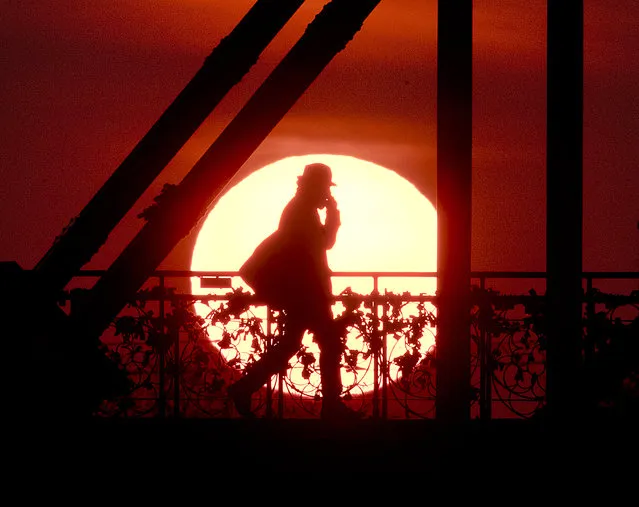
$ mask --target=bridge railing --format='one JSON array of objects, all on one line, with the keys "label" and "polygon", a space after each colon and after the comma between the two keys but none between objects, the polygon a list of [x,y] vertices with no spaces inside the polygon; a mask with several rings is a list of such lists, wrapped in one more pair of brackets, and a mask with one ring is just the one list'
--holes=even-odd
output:
[{"label": "bridge railing", "polygon": [[[225,390],[278,339],[283,315],[255,302],[235,271],[157,271],[101,338],[111,358],[127,371],[135,386],[130,396],[104,403],[99,415],[106,417],[237,417]],[[335,297],[333,311],[337,321],[343,324],[344,353],[342,359],[343,398],[349,405],[371,417],[383,419],[433,418],[435,414],[437,362],[436,345],[437,316],[436,273],[335,272],[333,278]],[[472,277],[471,342],[471,416],[484,419],[503,418],[529,418],[545,405],[545,272],[473,272]],[[619,405],[636,390],[639,350],[639,272],[584,273],[584,358],[590,376],[586,384],[598,404]],[[257,415],[270,418],[317,418],[321,405],[318,348],[308,334],[299,352],[289,361],[289,366],[255,394],[254,405]],[[82,271],[60,304],[69,312],[102,271]]]}]

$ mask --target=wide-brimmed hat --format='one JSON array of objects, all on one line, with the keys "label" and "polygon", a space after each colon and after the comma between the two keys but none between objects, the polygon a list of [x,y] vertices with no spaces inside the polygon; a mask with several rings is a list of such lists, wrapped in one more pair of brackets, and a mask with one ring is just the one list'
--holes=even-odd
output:
[{"label": "wide-brimmed hat", "polygon": [[302,176],[298,176],[298,183],[301,185],[307,185],[323,187],[337,186],[332,180],[332,171],[328,165],[321,163],[313,163],[305,166]]}]

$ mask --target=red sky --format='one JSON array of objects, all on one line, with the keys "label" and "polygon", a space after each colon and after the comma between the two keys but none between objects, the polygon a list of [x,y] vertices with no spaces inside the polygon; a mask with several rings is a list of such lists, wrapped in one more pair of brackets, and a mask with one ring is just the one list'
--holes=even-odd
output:
[{"label": "red sky", "polygon": [[[193,76],[217,42],[231,30],[252,4],[253,0],[117,0],[88,2],[76,0],[3,1],[0,19],[0,171],[0,260],[17,260],[25,269],[35,266],[70,219],[79,212]],[[320,152],[354,155],[395,170],[413,182],[428,197],[435,200],[436,0],[383,0],[345,51],[338,55],[242,169],[243,174],[286,156]],[[545,270],[545,0],[488,0],[475,3],[473,270]],[[639,87],[639,65],[639,4],[634,0],[585,0],[584,191],[584,270],[639,270]],[[326,1],[309,0],[279,35],[249,75],[229,94],[122,223],[89,267],[106,268],[142,223],[135,217],[166,182],[178,182],[294,43]],[[190,240],[185,240],[167,260],[164,267],[188,269]]]}]

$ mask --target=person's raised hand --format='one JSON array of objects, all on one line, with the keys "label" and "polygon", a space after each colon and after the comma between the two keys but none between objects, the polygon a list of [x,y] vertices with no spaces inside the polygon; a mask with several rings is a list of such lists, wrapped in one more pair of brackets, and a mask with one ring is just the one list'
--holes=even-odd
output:
[{"label": "person's raised hand", "polygon": [[337,209],[337,202],[334,197],[331,195],[327,198],[326,202],[326,206],[327,210],[334,211],[338,210]]}]

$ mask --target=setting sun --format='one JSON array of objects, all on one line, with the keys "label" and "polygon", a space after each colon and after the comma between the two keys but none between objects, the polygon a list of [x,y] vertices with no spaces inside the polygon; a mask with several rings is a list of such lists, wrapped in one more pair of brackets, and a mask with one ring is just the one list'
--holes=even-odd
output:
[{"label": "setting sun", "polygon": [[[261,241],[277,228],[281,212],[296,191],[296,181],[305,165],[314,162],[321,162],[331,167],[336,186],[331,189],[341,213],[341,224],[335,245],[328,253],[329,267],[339,276],[333,276],[333,293],[337,295],[349,286],[355,293],[368,294],[374,289],[372,276],[346,276],[341,273],[355,272],[399,273],[436,271],[437,221],[435,207],[412,184],[392,170],[354,157],[320,154],[285,158],[255,172],[227,191],[210,211],[201,228],[194,248],[191,267],[192,271],[237,271]],[[435,294],[436,278],[420,277],[380,276],[378,280],[379,293]],[[345,388],[357,382],[363,391],[369,390],[373,384],[371,368],[363,367],[358,377],[343,370],[342,377]],[[213,290],[201,287],[199,278],[192,278],[192,293],[198,295],[217,293]],[[387,348],[389,361],[405,352],[400,343],[394,343]],[[293,367],[290,380],[295,384],[307,383],[313,386],[319,385],[319,377],[301,381]],[[348,335],[347,347],[355,349],[361,347],[356,332]],[[434,342],[434,332],[430,328],[430,334],[423,339],[421,351],[425,352]],[[317,346],[307,334],[303,342],[310,352],[319,353]],[[212,341],[218,340],[221,330],[211,326],[208,331]],[[205,317],[211,308],[199,303],[195,310]],[[234,277],[232,287],[250,288],[238,277]],[[256,308],[255,315],[265,317],[266,309]],[[409,315],[415,305],[408,304],[403,310]],[[333,308],[336,316],[343,308],[339,303]],[[246,343],[246,352],[250,353],[250,343]]]}]

